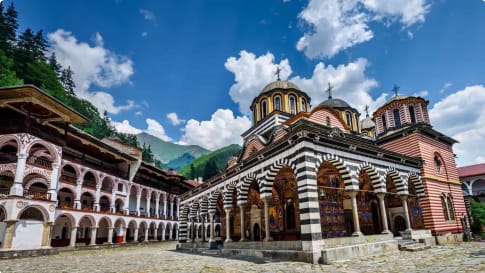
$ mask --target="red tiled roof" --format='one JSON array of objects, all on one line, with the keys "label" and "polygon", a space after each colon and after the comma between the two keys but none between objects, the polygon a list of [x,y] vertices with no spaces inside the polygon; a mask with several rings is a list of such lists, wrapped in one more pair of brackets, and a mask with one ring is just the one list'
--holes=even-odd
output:
[{"label": "red tiled roof", "polygon": [[199,186],[201,184],[196,180],[191,180],[187,179],[186,182],[186,183],[191,185],[195,187]]},{"label": "red tiled roof", "polygon": [[484,175],[485,173],[485,163],[480,163],[482,164],[471,165],[457,168],[458,170],[459,177],[467,177],[480,175]]}]

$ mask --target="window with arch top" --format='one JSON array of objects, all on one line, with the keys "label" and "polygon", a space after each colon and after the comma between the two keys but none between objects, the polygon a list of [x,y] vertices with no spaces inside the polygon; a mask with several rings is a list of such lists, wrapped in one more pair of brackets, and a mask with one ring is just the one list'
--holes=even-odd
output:
[{"label": "window with arch top", "polygon": [[416,123],[416,119],[414,107],[413,106],[409,106],[409,112],[411,120],[412,123]]},{"label": "window with arch top", "polygon": [[437,154],[435,154],[434,158],[434,162],[435,168],[438,173],[440,173],[442,168],[442,162],[440,156]]},{"label": "window with arch top", "polygon": [[265,118],[267,114],[267,104],[266,99],[263,99],[260,104],[261,105],[260,109],[261,107],[261,119]]},{"label": "window with arch top", "polygon": [[401,125],[400,113],[399,109],[395,109],[393,110],[394,122],[396,127]]},{"label": "window with arch top", "polygon": [[387,130],[387,123],[385,115],[383,115],[381,116],[382,122],[383,130]]},{"label": "window with arch top", "polygon": [[442,193],[441,195],[441,199],[444,216],[444,220],[447,221],[451,221],[455,220],[455,215],[452,197],[450,193]]},{"label": "window with arch top", "polygon": [[296,114],[296,101],[295,96],[291,95],[290,94],[289,99],[290,113],[292,114]]},{"label": "window with arch top", "polygon": [[350,112],[346,112],[345,115],[346,113],[346,122],[349,127],[352,128],[352,116]]},{"label": "window with arch top", "polygon": [[281,97],[280,95],[276,95],[274,98],[274,110],[282,111],[280,110],[282,110],[281,103]]},{"label": "window with arch top", "polygon": [[300,102],[301,107],[301,111],[304,112],[306,112],[306,100],[303,98],[301,98],[301,104]]}]

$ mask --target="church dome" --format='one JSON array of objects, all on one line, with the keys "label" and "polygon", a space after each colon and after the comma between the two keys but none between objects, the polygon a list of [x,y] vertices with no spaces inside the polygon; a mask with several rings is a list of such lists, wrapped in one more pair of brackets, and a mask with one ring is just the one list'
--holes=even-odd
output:
[{"label": "church dome", "polygon": [[321,105],[328,106],[328,107],[340,109],[347,108],[352,108],[348,103],[341,99],[336,99],[330,98],[323,102],[319,104]]},{"label": "church dome", "polygon": [[373,122],[371,117],[367,116],[366,118],[361,121],[361,128],[362,130],[366,130],[371,129],[375,127],[375,123]]},{"label": "church dome", "polygon": [[267,85],[262,89],[261,93],[263,93],[276,89],[291,89],[300,90],[300,88],[296,85],[295,84],[288,81],[282,80],[277,80]]},{"label": "church dome", "polygon": [[395,101],[408,98],[408,96],[402,95],[396,95],[394,96],[390,99],[389,100],[387,103],[394,101]]}]

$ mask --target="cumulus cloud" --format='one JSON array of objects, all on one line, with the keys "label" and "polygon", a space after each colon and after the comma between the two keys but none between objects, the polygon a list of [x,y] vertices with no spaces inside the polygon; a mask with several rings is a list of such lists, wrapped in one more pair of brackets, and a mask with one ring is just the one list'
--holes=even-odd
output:
[{"label": "cumulus cloud", "polygon": [[157,137],[165,141],[171,141],[172,139],[166,135],[165,130],[161,124],[157,121],[153,119],[148,118],[147,117],[146,122],[148,126],[146,131],[147,133]]},{"label": "cumulus cloud", "polygon": [[483,152],[485,149],[485,118],[485,109],[483,106],[485,103],[485,87],[482,85],[474,85],[465,88],[449,95],[433,105],[433,107],[430,111],[430,116],[431,122],[436,129],[452,137],[460,142],[454,146],[454,152],[458,155],[457,164],[461,166],[471,164],[481,163],[484,161]]},{"label": "cumulus cloud", "polygon": [[287,59],[282,60],[279,64],[273,62],[275,59],[273,54],[268,52],[264,55],[257,57],[252,53],[244,50],[239,53],[239,58],[235,57],[229,57],[226,61],[224,65],[226,69],[234,74],[235,78],[235,84],[232,85],[229,93],[233,101],[239,104],[239,108],[240,112],[246,114],[250,112],[250,104],[252,100],[262,89],[268,83],[276,80],[275,72],[278,66],[281,69],[280,78],[285,80],[292,72],[289,62]]},{"label": "cumulus cloud", "polygon": [[[375,100],[369,94],[370,90],[378,85],[377,81],[365,75],[365,70],[368,64],[367,59],[362,58],[344,65],[334,66],[325,64],[321,62],[316,65],[310,78],[305,78],[297,76],[288,79],[296,84],[312,98],[312,105],[316,105],[326,99],[328,95],[326,91],[329,81],[334,88],[333,95],[347,101],[354,107],[362,111],[365,105],[369,105],[371,110],[384,103],[386,95],[385,93]],[[249,112],[249,107],[254,97],[256,97],[263,87],[276,79],[274,73],[278,66],[283,69],[281,73],[281,79],[287,79],[292,71],[289,61],[286,59],[275,65],[274,55],[270,53],[257,57],[252,53],[245,51],[241,51],[239,58],[233,57],[228,58],[225,65],[228,70],[234,74],[235,78],[235,83],[231,86],[230,91],[231,98],[240,105],[240,111],[245,114]]]},{"label": "cumulus cloud", "polygon": [[443,93],[450,88],[453,84],[450,82],[445,82],[442,87],[439,91],[441,93]]},{"label": "cumulus cloud", "polygon": [[59,63],[64,67],[70,67],[74,72],[73,79],[76,85],[76,93],[79,97],[90,101],[102,112],[107,111],[115,115],[121,111],[131,109],[135,106],[133,101],[127,101],[125,105],[116,105],[113,96],[107,92],[91,90],[95,87],[108,88],[123,84],[130,83],[130,78],[134,72],[132,60],[128,58],[114,53],[104,47],[104,42],[102,37],[98,32],[93,39],[95,44],[93,47],[87,43],[78,41],[71,32],[59,29],[54,32],[47,35],[48,39],[52,46],[51,50],[55,52]]},{"label": "cumulus cloud", "polygon": [[210,150],[214,150],[231,144],[242,144],[242,139],[240,136],[243,132],[250,128],[251,124],[250,120],[244,116],[237,116],[235,117],[232,111],[228,109],[219,109],[212,115],[210,120],[200,121],[193,119],[188,120],[183,130],[183,134],[179,143],[184,144],[196,144]]},{"label": "cumulus cloud", "polygon": [[142,132],[145,132],[152,135],[157,137],[165,141],[172,141],[172,139],[166,135],[165,129],[163,127],[159,122],[153,119],[147,118],[146,120],[147,128],[143,130],[132,126],[128,120],[124,120],[121,122],[112,121],[112,123],[116,130],[121,133],[132,134],[138,134]]},{"label": "cumulus cloud", "polygon": [[181,119],[180,120],[177,114],[178,113],[173,112],[167,114],[167,118],[168,118],[172,125],[176,126],[180,124],[185,122],[185,120]]},{"label": "cumulus cloud", "polygon": [[154,21],[156,20],[156,16],[155,15],[152,11],[145,9],[140,9],[139,11],[142,16],[143,16],[145,20],[150,21]]},{"label": "cumulus cloud", "polygon": [[429,11],[429,5],[423,0],[315,0],[310,0],[307,6],[303,9],[299,15],[300,20],[307,26],[304,34],[299,40],[296,46],[298,50],[303,51],[307,57],[312,58],[332,57],[339,52],[358,44],[371,40],[374,35],[369,25],[372,21],[380,21],[388,25],[397,20],[403,25],[403,28],[408,28],[414,24],[424,22],[426,13]]}]

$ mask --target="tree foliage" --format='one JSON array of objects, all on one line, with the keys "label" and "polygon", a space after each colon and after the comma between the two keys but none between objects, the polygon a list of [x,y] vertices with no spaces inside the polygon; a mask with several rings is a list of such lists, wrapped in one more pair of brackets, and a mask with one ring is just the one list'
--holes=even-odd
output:
[{"label": "tree foliage", "polygon": [[481,227],[485,227],[485,203],[482,203],[471,200],[470,203],[470,209],[472,220],[472,224],[471,228],[474,233],[480,233],[481,231]]}]

